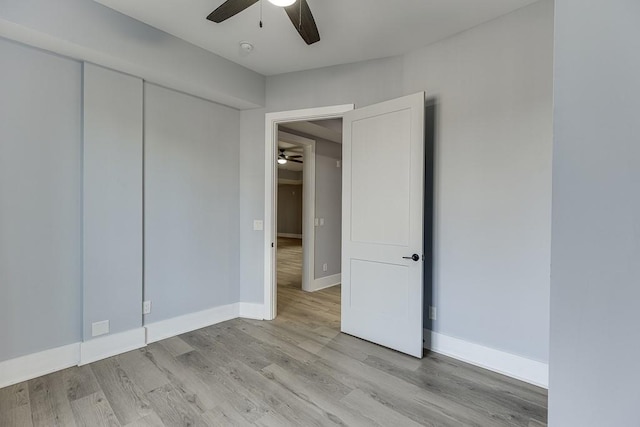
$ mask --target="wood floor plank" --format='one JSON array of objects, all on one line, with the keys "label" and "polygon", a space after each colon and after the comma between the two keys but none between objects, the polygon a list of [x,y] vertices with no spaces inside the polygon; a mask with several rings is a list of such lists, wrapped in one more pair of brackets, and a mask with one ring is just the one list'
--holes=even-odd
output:
[{"label": "wood floor plank", "polygon": [[[320,414],[307,406],[304,401],[291,394],[285,389],[270,381],[255,370],[250,364],[246,364],[241,360],[234,359],[232,354],[220,350],[219,346],[207,345],[199,340],[193,340],[193,344],[198,348],[202,348],[202,354],[213,363],[224,377],[223,379],[217,378],[217,382],[229,388],[236,395],[228,397],[234,408],[245,417],[251,413],[250,408],[238,408],[237,403],[242,402],[264,402],[269,408],[261,408],[264,413],[259,424],[264,424],[273,419],[288,420],[286,424],[297,425],[323,425]],[[275,418],[267,415],[274,412],[274,408],[279,415]],[[204,365],[204,362],[192,362],[192,366]],[[191,340],[199,334],[189,334]],[[181,357],[196,357],[192,353]],[[256,418],[251,420],[257,422]]]},{"label": "wood floor plank", "polygon": [[420,427],[419,424],[371,398],[369,395],[357,389],[341,400],[351,411],[355,412],[367,417],[371,424],[382,427],[387,426]]},{"label": "wood floor plank", "polygon": [[374,356],[369,356],[364,363],[377,369],[383,371],[421,388],[432,388],[438,391],[439,395],[482,414],[493,420],[496,426],[516,426],[527,427],[530,418],[542,418],[546,412],[545,408],[530,405],[525,401],[514,398],[509,398],[486,387],[481,384],[473,383],[460,379],[438,375],[429,375],[422,371],[412,371],[400,368]]},{"label": "wood floor plank", "polygon": [[27,382],[23,382],[11,386],[0,389],[0,413],[25,405],[29,404],[29,395]]},{"label": "wood floor plank", "polygon": [[237,379],[240,386],[246,388],[256,399],[260,398],[268,402],[273,409],[284,418],[297,425],[325,425],[323,413],[296,394],[290,388],[284,387],[261,372],[254,371],[238,361],[238,363],[223,368],[231,377]]},{"label": "wood floor plank", "polygon": [[323,375],[323,373],[316,369],[314,363],[302,362],[280,351],[276,346],[266,342],[260,342],[253,340],[246,340],[244,344],[252,349],[246,354],[259,354],[266,357],[271,363],[269,365],[275,363],[292,371],[303,377],[307,381],[315,383],[317,387],[324,389],[329,394],[334,394],[342,396],[348,394],[351,390],[329,375]]},{"label": "wood floor plank", "polygon": [[245,387],[240,387],[238,383],[241,382],[241,377],[228,375],[225,369],[227,363],[221,364],[213,363],[203,355],[195,351],[178,356],[178,361],[191,369],[208,384],[217,384],[216,391],[220,397],[216,399],[217,403],[215,407],[219,407],[227,403],[231,403],[234,408],[249,422],[253,422],[261,417],[270,410],[271,400],[276,397],[267,395],[257,396]]},{"label": "wood floor plank", "polygon": [[68,399],[72,402],[90,395],[100,392],[100,387],[90,366],[88,364],[80,367],[73,367],[62,371],[63,379]]},{"label": "wood floor plank", "polygon": [[139,349],[118,355],[117,359],[120,366],[135,383],[141,389],[145,392],[149,392],[170,382],[166,375],[149,359],[146,349]]},{"label": "wood floor plank", "polygon": [[212,341],[216,342],[217,350],[223,353],[229,353],[235,358],[242,361],[257,370],[261,369],[272,363],[266,356],[252,348],[248,343],[251,339],[245,334],[235,332],[231,321],[220,325],[216,325],[200,330],[204,333],[209,336]]},{"label": "wood floor plank", "polygon": [[[422,424],[431,425],[435,419],[437,425],[493,425],[492,420],[486,418],[483,414],[479,414],[457,403],[441,397],[436,390],[428,389],[423,389],[377,369],[329,348],[325,347],[317,353],[323,358],[319,362],[339,372],[341,380],[351,387],[360,389],[367,392],[371,396],[395,410]],[[378,385],[384,384],[383,389]]]},{"label": "wood floor plank", "polygon": [[428,352],[423,359],[420,367],[417,371],[424,371],[434,375],[441,375],[464,379],[473,383],[477,383],[490,388],[495,391],[524,400],[530,404],[546,408],[547,406],[547,391],[539,387],[490,371],[441,355],[432,352]]},{"label": "wood floor plank", "polygon": [[305,383],[293,374],[277,365],[273,364],[265,368],[263,371],[266,376],[290,391],[297,396],[318,409],[325,419],[326,423],[334,423],[340,425],[375,425],[372,419],[366,417],[361,413],[353,411],[341,404],[331,396],[326,394],[321,390],[316,388],[312,385]]},{"label": "wood floor plank", "polygon": [[146,347],[145,351],[147,356],[170,381],[170,383],[166,385],[153,390],[148,395],[156,390],[162,389],[167,390],[168,385],[174,386],[175,390],[183,395],[183,399],[196,408],[197,412],[201,413],[216,406],[224,400],[224,396],[214,384],[207,384],[194,372],[179,362],[159,343],[155,343]]},{"label": "wood floor plank", "polygon": [[195,427],[206,426],[207,424],[203,417],[201,412],[196,409],[196,405],[186,399],[184,393],[177,390],[175,386],[171,384],[167,384],[148,393],[148,397],[153,407],[155,412],[166,426],[177,427]]},{"label": "wood floor plank", "polygon": [[121,425],[117,419],[108,401],[103,393],[100,391],[80,398],[74,399],[71,403],[72,410],[74,415],[77,427],[120,427]]},{"label": "wood floor plank", "polygon": [[175,357],[189,352],[195,350],[178,336],[166,339],[162,341],[162,345],[166,348],[169,353]]},{"label": "wood floor plank", "polygon": [[203,416],[208,425],[218,427],[230,426],[235,427],[247,427],[255,425],[255,423],[251,423],[244,417],[228,402],[223,402],[215,408],[204,413]]},{"label": "wood floor plank", "polygon": [[315,355],[285,340],[282,340],[280,337],[245,322],[242,324],[238,325],[237,328],[253,338],[265,344],[270,344],[283,353],[303,363],[307,363],[316,360]]},{"label": "wood floor plank", "polygon": [[29,427],[33,426],[32,421],[30,405],[28,404],[19,406],[0,412],[0,427],[12,427],[16,426],[23,427]]},{"label": "wood floor plank", "polygon": [[165,427],[165,425],[156,413],[154,411],[148,415],[142,418],[136,420],[123,427]]},{"label": "wood floor plank", "polygon": [[29,396],[31,407],[33,425],[36,427],[75,427],[75,422],[71,406],[66,394],[65,389],[64,380],[62,372],[55,372],[55,373],[34,379],[29,382]]},{"label": "wood floor plank", "polygon": [[[331,340],[326,343],[330,347],[345,354],[348,353],[359,360],[364,360],[371,356],[377,357],[403,369],[414,371],[418,369],[422,364],[421,360],[411,356],[395,351],[391,351],[386,348],[364,340],[341,333],[335,335]],[[323,327],[313,331],[320,336],[334,332],[329,328]]]},{"label": "wood floor plank", "polygon": [[[263,426],[271,426],[275,427],[284,426],[298,426],[323,427],[327,425],[322,416],[316,409],[308,407],[303,411],[298,410],[299,406],[296,404],[286,403],[276,408],[276,410],[270,412],[256,422],[256,425]],[[331,425],[336,425],[332,423]]]},{"label": "wood floor plank", "polygon": [[122,368],[118,362],[118,358],[107,358],[90,365],[101,388],[110,404],[113,411],[121,424],[125,425],[151,414],[153,412],[150,405],[143,391],[133,382]]}]

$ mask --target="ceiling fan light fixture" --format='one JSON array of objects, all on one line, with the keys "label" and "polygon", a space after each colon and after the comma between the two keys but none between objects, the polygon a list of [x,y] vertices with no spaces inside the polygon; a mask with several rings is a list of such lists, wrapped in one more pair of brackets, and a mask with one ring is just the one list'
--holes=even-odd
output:
[{"label": "ceiling fan light fixture", "polygon": [[279,165],[280,164],[282,164],[283,165],[287,163],[287,159],[283,158],[284,157],[279,157],[277,161]]},{"label": "ceiling fan light fixture", "polygon": [[295,3],[296,0],[270,0],[268,1],[276,6],[283,7],[285,7],[290,6]]}]

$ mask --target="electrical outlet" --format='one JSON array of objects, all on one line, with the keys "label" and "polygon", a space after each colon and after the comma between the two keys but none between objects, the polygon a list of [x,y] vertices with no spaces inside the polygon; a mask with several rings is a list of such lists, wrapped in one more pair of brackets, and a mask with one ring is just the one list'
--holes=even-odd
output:
[{"label": "electrical outlet", "polygon": [[336,167],[339,168],[341,167],[341,160],[337,160],[336,163]]},{"label": "electrical outlet", "polygon": [[253,223],[253,230],[258,231],[264,230],[263,229],[264,225],[262,220],[254,220]]},{"label": "electrical outlet", "polygon": [[319,220],[319,224],[320,226],[324,226],[325,222],[325,219],[324,218],[320,218]]},{"label": "electrical outlet", "polygon": [[429,319],[432,320],[437,320],[437,311],[436,307],[432,306],[429,306]]},{"label": "electrical outlet", "polygon": [[94,322],[92,325],[92,336],[94,337],[106,334],[110,333],[109,332],[109,320],[103,320],[105,321]]},{"label": "electrical outlet", "polygon": [[325,272],[328,270],[328,264],[326,263],[324,263],[322,267],[324,273]]},{"label": "electrical outlet", "polygon": [[151,312],[151,301],[144,301],[143,304],[143,314],[150,314]]}]

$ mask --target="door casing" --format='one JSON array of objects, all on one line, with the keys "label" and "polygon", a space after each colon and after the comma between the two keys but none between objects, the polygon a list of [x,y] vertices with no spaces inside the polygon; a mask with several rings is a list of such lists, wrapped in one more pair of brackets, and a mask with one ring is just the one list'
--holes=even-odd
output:
[{"label": "door casing", "polygon": [[355,109],[353,104],[340,105],[269,113],[265,114],[265,194],[264,217],[264,312],[263,319],[268,320],[273,320],[277,313],[277,274],[276,255],[277,229],[276,219],[277,205],[277,170],[276,166],[278,139],[278,124],[289,122],[329,119],[343,117],[344,113]]}]

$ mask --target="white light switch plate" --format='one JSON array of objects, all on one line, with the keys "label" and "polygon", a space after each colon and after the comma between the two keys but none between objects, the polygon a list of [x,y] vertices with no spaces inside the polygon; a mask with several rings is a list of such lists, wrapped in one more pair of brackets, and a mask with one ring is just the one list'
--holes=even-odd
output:
[{"label": "white light switch plate", "polygon": [[263,230],[263,221],[261,220],[254,220],[253,224],[253,228],[255,231],[259,231]]}]

